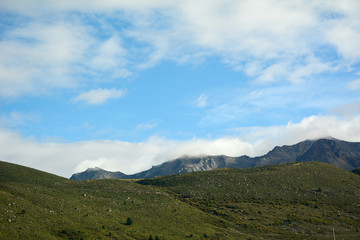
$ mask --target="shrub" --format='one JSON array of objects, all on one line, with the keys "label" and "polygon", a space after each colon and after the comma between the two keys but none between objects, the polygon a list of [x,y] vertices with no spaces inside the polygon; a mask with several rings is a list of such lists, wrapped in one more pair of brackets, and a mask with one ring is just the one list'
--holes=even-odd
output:
[{"label": "shrub", "polygon": [[125,225],[132,225],[133,223],[130,217],[128,217],[126,221]]}]

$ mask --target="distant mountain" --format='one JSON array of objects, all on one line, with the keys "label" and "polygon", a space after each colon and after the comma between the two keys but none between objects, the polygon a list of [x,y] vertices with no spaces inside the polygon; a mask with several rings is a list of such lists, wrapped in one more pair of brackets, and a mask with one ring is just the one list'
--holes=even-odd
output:
[{"label": "distant mountain", "polygon": [[109,178],[128,179],[134,179],[149,178],[168,175],[192,172],[201,171],[213,170],[213,169],[229,167],[232,168],[242,168],[255,167],[253,159],[247,156],[235,157],[230,157],[221,155],[219,156],[208,156],[188,157],[184,157],[163,163],[157,166],[153,166],[151,169],[138,173],[130,175],[127,175],[121,172],[112,172],[104,170],[100,168],[90,168],[83,172],[79,173],[73,174],[70,179],[75,180],[103,179]]},{"label": "distant mountain", "polygon": [[276,164],[282,164],[292,162],[297,162],[318,161],[325,162],[346,170],[351,170],[360,167],[360,142],[348,142],[331,138],[330,139],[308,140],[292,145],[278,146],[266,154],[262,156],[252,158],[248,156],[230,157],[222,155],[216,156],[184,157],[169,161],[157,166],[154,166],[150,169],[130,176],[120,172],[109,172],[99,168],[86,170],[85,172],[74,174],[70,179],[79,180],[110,178],[134,179],[147,178],[151,178],[155,177],[175,174],[210,170],[220,168],[242,168],[257,167]]},{"label": "distant mountain", "polygon": [[[294,145],[277,146],[272,150],[265,155],[258,157],[256,157],[252,160],[256,161],[255,166],[263,166],[277,164],[282,164],[292,162],[296,162],[298,158],[306,153],[315,142],[319,141],[320,140],[315,141],[308,140],[301,142]],[[313,159],[312,161],[317,161]]]},{"label": "distant mountain", "polygon": [[316,161],[314,160],[329,163],[340,168],[347,170],[352,170],[356,168],[360,167],[360,143],[356,142],[350,142],[342,141],[334,139],[321,139],[314,142],[308,150],[303,154],[299,156],[296,160],[297,162]]},{"label": "distant mountain", "polygon": [[73,174],[70,179],[75,180],[80,180],[99,179],[120,179],[127,178],[127,175],[123,173],[119,172],[113,172],[104,170],[100,168],[96,167],[97,168],[89,168],[85,171],[80,173]]}]

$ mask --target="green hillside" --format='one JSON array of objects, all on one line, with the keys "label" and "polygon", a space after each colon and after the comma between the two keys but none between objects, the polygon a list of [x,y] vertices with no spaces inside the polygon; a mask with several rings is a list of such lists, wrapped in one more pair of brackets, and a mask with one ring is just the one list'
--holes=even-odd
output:
[{"label": "green hillside", "polygon": [[296,163],[282,165],[276,165],[259,168],[241,169],[223,169],[206,172],[201,172],[169,176],[159,178],[142,180],[138,183],[160,187],[178,199],[221,219],[224,228],[253,235],[253,239],[263,238],[268,239],[303,239],[311,237],[315,239],[333,239],[333,228],[338,239],[360,239],[360,177],[350,172],[345,171],[325,163],[314,162]]},{"label": "green hillside", "polygon": [[[0,239],[57,239],[61,238],[68,239],[148,239],[151,234],[155,240],[156,236],[160,239],[182,239],[192,235],[194,239],[200,239],[203,235],[214,236],[222,230],[212,224],[208,215],[195,208],[175,199],[156,189],[138,184],[133,181],[113,180],[76,181],[61,178],[35,170],[1,162],[0,167]],[[126,225],[127,218],[131,219],[132,225]]]},{"label": "green hillside", "polygon": [[17,165],[0,162],[0,239],[152,239],[180,239],[332,239],[333,228],[338,239],[359,239],[360,217],[360,176],[326,164],[309,162],[249,169],[227,169],[171,176],[137,181],[131,180],[106,180],[74,181]]}]

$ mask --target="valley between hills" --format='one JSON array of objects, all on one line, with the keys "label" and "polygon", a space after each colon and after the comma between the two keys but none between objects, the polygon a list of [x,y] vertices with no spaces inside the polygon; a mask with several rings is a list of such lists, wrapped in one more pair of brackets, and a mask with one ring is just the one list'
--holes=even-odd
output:
[{"label": "valley between hills", "polygon": [[[360,239],[360,182],[359,169],[343,169],[339,167],[357,164],[358,143],[349,143],[333,139],[291,146],[277,147],[266,155],[258,158],[259,162],[270,158],[282,161],[285,152],[292,159],[289,163],[282,162],[265,166],[255,166],[248,168],[219,168],[206,171],[196,171],[180,174],[173,174],[159,177],[135,179],[99,179],[76,181],[26,167],[6,162],[0,162],[0,239],[137,239],[141,240],[158,239],[164,240],[185,239],[312,239]],[[310,159],[315,156],[320,161],[303,161],[306,156]],[[294,154],[294,147],[302,154]],[[341,166],[333,166],[342,162]]]}]

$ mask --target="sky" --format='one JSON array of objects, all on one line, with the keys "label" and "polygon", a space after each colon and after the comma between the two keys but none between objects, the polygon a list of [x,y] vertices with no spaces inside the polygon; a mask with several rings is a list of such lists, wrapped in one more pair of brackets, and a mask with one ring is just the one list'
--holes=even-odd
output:
[{"label": "sky", "polygon": [[112,171],[121,171],[128,174],[135,173],[181,156],[218,155],[238,156],[243,155],[256,156],[264,154],[277,145],[289,145],[308,139],[331,137],[349,141],[360,141],[360,0],[293,0],[200,0],[196,1],[150,0],[51,0],[0,0],[0,160],[20,164],[66,177],[91,167],[98,167]]}]

